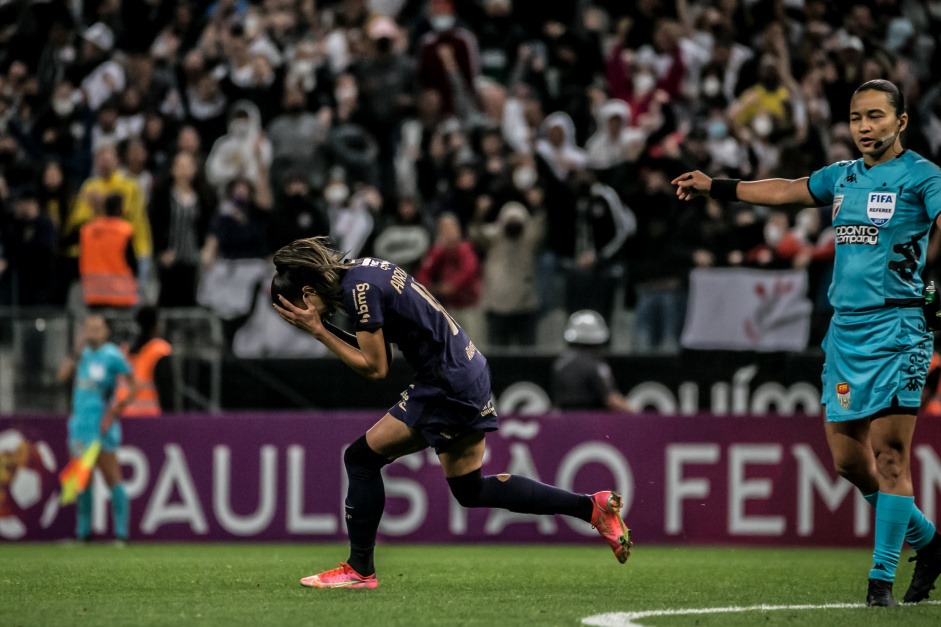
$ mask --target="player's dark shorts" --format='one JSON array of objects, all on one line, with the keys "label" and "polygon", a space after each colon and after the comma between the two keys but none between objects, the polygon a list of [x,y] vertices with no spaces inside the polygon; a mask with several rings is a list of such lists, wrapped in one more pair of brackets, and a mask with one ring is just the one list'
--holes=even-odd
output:
[{"label": "player's dark shorts", "polygon": [[471,433],[478,431],[494,431],[498,429],[498,418],[491,399],[490,372],[488,367],[476,380],[469,382],[465,389],[457,390],[446,390],[441,387],[417,381],[401,393],[402,400],[389,409],[389,414],[419,432],[425,441],[438,453],[445,451],[450,444]]},{"label": "player's dark shorts", "polygon": [[834,315],[823,343],[826,358],[822,375],[822,402],[826,407],[826,418],[829,423],[875,417],[890,414],[916,414],[920,403],[920,397],[932,351],[931,334],[927,333],[922,308],[888,308],[871,312]]}]

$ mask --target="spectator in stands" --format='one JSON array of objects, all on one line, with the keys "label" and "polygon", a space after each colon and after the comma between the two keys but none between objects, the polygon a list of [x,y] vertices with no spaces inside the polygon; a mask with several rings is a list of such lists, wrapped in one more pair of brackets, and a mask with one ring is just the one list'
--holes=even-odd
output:
[{"label": "spectator in stands", "polygon": [[484,255],[481,304],[486,316],[488,346],[492,348],[516,346],[531,346],[535,344],[538,318],[539,298],[536,282],[536,265],[545,230],[545,211],[533,217],[525,206],[517,202],[510,202],[501,207],[496,222],[486,223],[479,217],[470,225],[470,239]]},{"label": "spectator in stands", "polygon": [[218,189],[221,196],[228,185],[236,179],[244,179],[257,189],[268,186],[267,178],[272,159],[272,145],[263,132],[258,107],[250,101],[238,101],[232,107],[230,113],[229,132],[215,142],[207,158],[206,165],[207,180]]},{"label": "spectator in stands", "polygon": [[393,160],[397,149],[403,117],[415,104],[413,93],[416,69],[414,61],[400,50],[401,34],[394,20],[388,17],[382,16],[373,19],[367,29],[369,44],[363,59],[354,68],[361,97],[361,119],[363,126],[377,139],[381,173],[382,188],[387,194],[395,191],[395,176]]},{"label": "spectator in stands", "polygon": [[201,259],[204,270],[212,265],[216,259],[262,259],[268,254],[267,243],[267,230],[270,206],[262,206],[257,193],[248,179],[237,178],[230,182],[218,211],[211,220],[208,234],[201,253]]},{"label": "spectator in stands", "polygon": [[126,82],[126,76],[123,67],[110,56],[115,44],[114,32],[103,22],[97,22],[84,31],[82,35],[83,40],[79,62],[70,69],[69,75],[75,82],[80,83],[84,99],[89,108],[95,111],[104,103],[124,89]]},{"label": "spectator in stands", "polygon": [[692,251],[687,240],[688,234],[676,230],[683,220],[669,180],[662,171],[650,169],[641,172],[641,189],[628,201],[636,215],[638,227],[637,234],[628,247],[631,281],[636,294],[634,347],[637,352],[650,352],[675,353],[679,348],[679,341],[686,310],[686,284],[692,263]]},{"label": "spectator in stands", "polygon": [[[477,308],[481,293],[481,283],[479,259],[470,241],[464,238],[460,221],[457,216],[446,212],[437,219],[435,241],[417,270],[415,278],[429,289],[432,293],[469,333],[476,330],[480,326]],[[476,337],[483,336],[477,332]]]},{"label": "spectator in stands", "polygon": [[170,172],[170,180],[156,190],[150,211],[160,288],[158,301],[161,307],[186,307],[194,305],[201,249],[207,236],[209,222],[215,211],[215,204],[209,190],[197,184],[197,163],[192,154],[180,151],[175,157]]},{"label": "spectator in stands", "polygon": [[[87,173],[89,160],[87,155],[91,117],[87,107],[81,101],[81,95],[68,80],[63,80],[54,87],[48,106],[40,110],[30,130],[30,135],[32,142],[30,152],[34,159],[55,159],[61,162],[68,171],[71,178],[84,177]],[[17,133],[18,121],[15,117],[10,122],[10,130],[17,135],[22,146],[26,135]]]},{"label": "spectator in stands", "polygon": [[[82,225],[104,212],[103,202],[106,196],[113,193],[120,194],[123,216],[131,225],[133,236],[133,247],[140,282],[146,282],[150,275],[152,256],[152,234],[142,191],[137,183],[120,173],[116,148],[109,144],[99,147],[95,152],[95,175],[84,182],[79,190],[75,205],[66,222],[63,231],[68,241],[75,241]],[[74,259],[78,257],[78,246],[71,246],[66,253]]]},{"label": "spectator in stands", "polygon": [[269,250],[276,250],[296,240],[330,233],[330,222],[322,206],[313,198],[308,178],[304,173],[296,171],[286,174],[280,192],[277,196],[269,230]]},{"label": "spectator in stands", "polygon": [[375,223],[374,214],[381,209],[382,199],[375,187],[364,186],[352,194],[344,171],[338,167],[331,175],[331,179],[324,189],[324,198],[330,226],[330,236],[340,250],[351,257],[358,257],[371,236]]},{"label": "spectator in stands", "polygon": [[91,308],[112,308],[121,309],[135,307],[138,302],[138,288],[135,276],[136,263],[133,247],[133,226],[124,218],[123,197],[120,193],[111,193],[102,200],[100,212],[96,212],[96,217],[81,227],[79,241],[79,268],[85,305]]},{"label": "spectator in stands", "polygon": [[618,391],[609,366],[603,358],[603,351],[610,338],[610,333],[603,317],[597,312],[590,310],[582,310],[571,314],[564,330],[564,339],[570,348],[553,362],[552,383],[553,404],[561,410],[603,410],[623,412],[634,412],[630,402]]},{"label": "spectator in stands", "polygon": [[25,187],[11,192],[12,219],[5,231],[5,263],[14,278],[13,304],[25,307],[50,305],[54,302],[55,286],[54,282],[58,239],[56,227],[48,215],[42,211],[35,188]]},{"label": "spectator in stands", "polygon": [[125,142],[122,147],[123,159],[123,166],[120,171],[126,177],[135,181],[140,188],[144,199],[145,207],[150,207],[150,201],[155,182],[154,173],[148,168],[149,158],[147,147],[144,141],[137,137],[133,137]]},{"label": "spectator in stands", "polygon": [[513,17],[512,12],[513,7],[512,0],[484,0],[484,8],[486,19],[481,23],[478,34],[482,75],[490,78],[504,85],[508,83],[514,66],[519,48],[527,38],[526,32]]},{"label": "spectator in stands", "polygon": [[301,172],[306,174],[308,185],[322,185],[324,178],[324,159],[323,148],[331,123],[331,110],[325,107],[315,114],[307,110],[305,94],[299,87],[290,85],[285,88],[282,104],[283,113],[275,118],[267,127],[266,134],[272,144],[272,173],[275,179],[271,183],[277,188],[285,182],[283,177],[290,173]]},{"label": "spectator in stands", "polygon": [[591,136],[586,145],[587,164],[592,170],[609,172],[627,162],[633,162],[637,160],[644,148],[646,138],[643,130],[630,126],[630,109],[625,102],[618,100],[609,100],[599,108],[597,116],[598,130]]},{"label": "spectator in stands", "polygon": [[440,53],[442,47],[449,48],[468,92],[472,91],[473,82],[480,72],[480,61],[476,36],[469,30],[458,24],[457,14],[453,0],[430,0],[428,7],[428,20],[432,29],[418,43],[418,81],[422,87],[434,90],[440,96],[442,112],[447,115],[456,112],[454,90]]},{"label": "spectator in stands", "polygon": [[388,260],[412,275],[430,247],[432,226],[414,196],[405,195],[398,200],[394,215],[383,219],[377,226],[378,234],[373,243],[373,251],[376,257]]},{"label": "spectator in stands", "polygon": [[576,218],[574,231],[569,236],[574,239],[574,263],[566,268],[566,308],[571,312],[590,307],[610,319],[615,293],[624,273],[623,256],[626,240],[637,232],[637,220],[632,210],[624,206],[614,189],[596,181],[591,173],[586,171],[579,174],[576,192]]}]

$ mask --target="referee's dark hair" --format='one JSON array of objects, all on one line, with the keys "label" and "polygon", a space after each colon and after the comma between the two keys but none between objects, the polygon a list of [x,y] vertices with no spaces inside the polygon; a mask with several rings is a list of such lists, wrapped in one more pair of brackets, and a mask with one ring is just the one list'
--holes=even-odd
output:
[{"label": "referee's dark hair", "polygon": [[886,93],[890,104],[894,107],[897,118],[906,112],[906,105],[904,95],[893,82],[883,79],[874,79],[864,83],[854,91],[854,96],[862,92],[869,91],[878,91]]}]

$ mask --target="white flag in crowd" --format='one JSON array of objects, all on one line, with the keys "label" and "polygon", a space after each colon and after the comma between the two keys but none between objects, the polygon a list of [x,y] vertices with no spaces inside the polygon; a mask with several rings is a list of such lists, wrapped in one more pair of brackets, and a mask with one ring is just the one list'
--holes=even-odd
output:
[{"label": "white flag in crowd", "polygon": [[809,338],[812,304],[807,297],[808,279],[805,271],[793,270],[774,271],[738,268],[718,268],[714,269],[696,269],[691,272],[689,301],[682,341],[683,348],[707,350],[799,351],[807,347]]}]

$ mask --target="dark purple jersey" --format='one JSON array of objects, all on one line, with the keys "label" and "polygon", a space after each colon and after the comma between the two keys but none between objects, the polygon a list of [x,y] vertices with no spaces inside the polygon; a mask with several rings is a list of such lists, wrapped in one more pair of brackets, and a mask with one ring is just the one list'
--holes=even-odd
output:
[{"label": "dark purple jersey", "polygon": [[415,369],[419,381],[435,385],[448,392],[460,392],[477,380],[487,367],[487,363],[465,332],[427,289],[406,272],[389,262],[373,258],[357,259],[341,280],[344,307],[350,316],[355,331],[373,331],[382,327],[385,340],[398,346],[407,362]]}]

